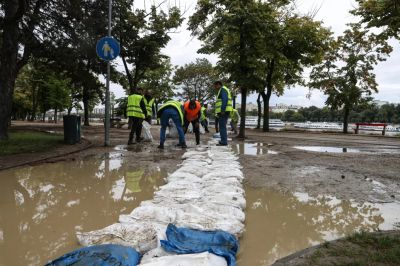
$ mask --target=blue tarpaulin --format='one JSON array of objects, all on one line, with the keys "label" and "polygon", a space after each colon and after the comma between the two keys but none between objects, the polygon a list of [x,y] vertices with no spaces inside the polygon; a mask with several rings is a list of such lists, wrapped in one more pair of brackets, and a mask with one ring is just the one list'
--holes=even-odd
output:
[{"label": "blue tarpaulin", "polygon": [[181,254],[201,253],[207,251],[216,255],[224,257],[227,261],[229,266],[236,266],[236,254],[239,248],[239,243],[235,236],[224,231],[202,231],[183,228],[178,228],[171,224],[169,224],[166,232],[167,240],[161,240],[161,245],[167,252],[171,252]]},{"label": "blue tarpaulin", "polygon": [[140,259],[140,254],[136,250],[132,248],[119,245],[109,244],[105,245],[100,245],[81,248],[64,255],[61,257],[45,265],[46,266],[68,266],[72,265],[77,266],[85,266],[89,265],[104,266],[135,266],[139,263]]}]

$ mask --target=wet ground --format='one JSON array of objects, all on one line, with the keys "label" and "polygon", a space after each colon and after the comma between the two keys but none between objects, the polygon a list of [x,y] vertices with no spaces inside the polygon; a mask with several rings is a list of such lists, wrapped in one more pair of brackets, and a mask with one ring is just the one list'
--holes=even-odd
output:
[{"label": "wet ground", "polygon": [[123,144],[106,153],[84,157],[79,157],[74,160],[8,170],[0,172],[0,265],[42,265],[50,259],[55,258],[78,247],[75,232],[95,230],[104,227],[117,221],[120,214],[130,213],[143,200],[151,199],[154,191],[164,180],[168,173],[175,171],[177,160],[166,158],[161,160],[157,154],[152,156],[150,152],[144,152],[142,158],[137,158],[131,151],[147,151],[144,146],[137,146],[130,148]]},{"label": "wet ground", "polygon": [[333,240],[361,230],[369,231],[382,230],[392,230],[400,220],[400,203],[396,202],[384,204],[360,203],[350,200],[340,200],[334,197],[325,195],[316,197],[312,197],[305,193],[285,193],[267,189],[253,188],[246,186],[246,193],[247,204],[245,232],[240,242],[241,246],[238,261],[238,266],[255,265],[269,265],[278,259],[305,248],[327,241]]},{"label": "wet ground", "polygon": [[[233,151],[238,154],[246,177],[245,186],[247,202],[246,217],[246,231],[242,237],[238,265],[268,265],[277,259],[304,248],[360,230],[393,229],[400,221],[400,166],[400,138],[390,138],[294,133],[270,133],[266,135],[249,131],[249,140],[231,143]],[[150,199],[155,189],[164,182],[163,178],[178,167],[182,153],[181,149],[173,147],[173,143],[168,143],[166,151],[158,152],[156,143],[130,146],[125,145],[127,131],[117,130],[112,134],[113,149],[100,148],[102,136],[96,133],[96,129],[91,128],[85,134],[100,144],[96,147],[77,155],[68,156],[66,161],[19,168],[0,172],[0,265],[39,265],[77,247],[75,231],[88,231],[104,227],[117,221],[119,215],[131,212],[143,200]],[[190,135],[189,146],[195,146]]]}]

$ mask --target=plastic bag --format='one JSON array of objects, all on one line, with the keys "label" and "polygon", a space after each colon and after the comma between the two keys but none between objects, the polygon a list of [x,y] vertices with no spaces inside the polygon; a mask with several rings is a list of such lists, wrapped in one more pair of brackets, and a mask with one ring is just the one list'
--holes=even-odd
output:
[{"label": "plastic bag", "polygon": [[226,232],[220,231],[207,231],[207,232],[183,228],[179,228],[171,224],[167,228],[166,236],[167,234],[167,240],[161,240],[161,246],[168,252],[174,252],[180,254],[185,254],[206,252],[207,251],[216,255],[224,257],[227,261],[229,266],[236,266],[236,254],[239,248],[238,240],[232,235]]},{"label": "plastic bag", "polygon": [[152,142],[153,140],[153,138],[151,132],[151,126],[147,121],[143,121],[142,126],[143,124],[143,133],[144,141],[147,142]]},{"label": "plastic bag", "polygon": [[171,138],[177,138],[178,136],[178,131],[176,127],[176,126],[172,120],[170,120],[169,123],[169,127],[167,128],[166,137]]},{"label": "plastic bag", "polygon": [[200,134],[205,134],[205,129],[204,128],[200,123]]},{"label": "plastic bag", "polygon": [[81,248],[66,254],[55,260],[45,265],[48,266],[65,266],[74,265],[78,266],[93,265],[103,266],[124,265],[129,265],[134,266],[138,265],[140,259],[140,255],[134,248],[117,245],[99,245],[97,246],[93,246]]}]

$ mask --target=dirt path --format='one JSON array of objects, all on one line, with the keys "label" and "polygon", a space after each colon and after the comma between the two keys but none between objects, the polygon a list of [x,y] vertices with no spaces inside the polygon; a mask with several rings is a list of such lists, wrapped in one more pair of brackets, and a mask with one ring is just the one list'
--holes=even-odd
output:
[{"label": "dirt path", "polygon": [[[264,133],[249,131],[246,143],[238,144],[249,148],[258,149],[258,156],[241,155],[241,160],[248,184],[253,187],[260,187],[271,188],[282,191],[305,192],[312,196],[323,195],[335,196],[340,199],[351,199],[359,201],[382,202],[391,202],[400,198],[400,176],[398,163],[400,159],[400,139],[396,138],[330,134],[288,133],[284,132]],[[311,146],[334,147],[340,148],[338,153],[306,151],[294,148],[296,146]],[[344,147],[347,152],[340,152]],[[349,152],[352,148],[355,153]]]}]

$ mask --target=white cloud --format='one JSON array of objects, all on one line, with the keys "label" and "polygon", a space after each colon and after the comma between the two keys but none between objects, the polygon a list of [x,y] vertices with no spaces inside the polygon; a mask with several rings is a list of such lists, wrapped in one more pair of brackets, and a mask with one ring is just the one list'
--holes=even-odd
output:
[{"label": "white cloud", "polygon": [[[314,18],[323,21],[325,26],[330,28],[336,35],[340,35],[346,28],[346,24],[358,20],[348,12],[356,6],[355,0],[298,0],[297,5],[300,13],[308,13],[313,10],[320,9]],[[400,84],[399,80],[400,66],[400,42],[396,40],[391,42],[394,47],[394,51],[388,61],[379,64],[376,69],[377,80],[379,84],[379,93],[375,95],[377,99],[400,103]],[[170,55],[173,65],[182,65],[193,61],[197,58],[205,57],[215,64],[218,59],[215,55],[208,56],[196,53],[201,46],[201,42],[197,39],[192,37],[190,33],[187,29],[187,18],[176,33],[171,34],[171,40],[167,47],[163,50],[165,54]],[[322,92],[313,90],[310,99],[306,97],[309,92],[307,88],[297,87],[286,91],[282,97],[271,96],[271,104],[282,103],[303,105],[308,106],[312,105],[323,106],[326,99]],[[182,2],[187,8],[186,17],[190,16],[194,11],[196,0],[187,0]],[[121,88],[113,83],[112,89],[118,97],[126,96]],[[251,94],[249,101],[255,102],[256,96]]]}]

